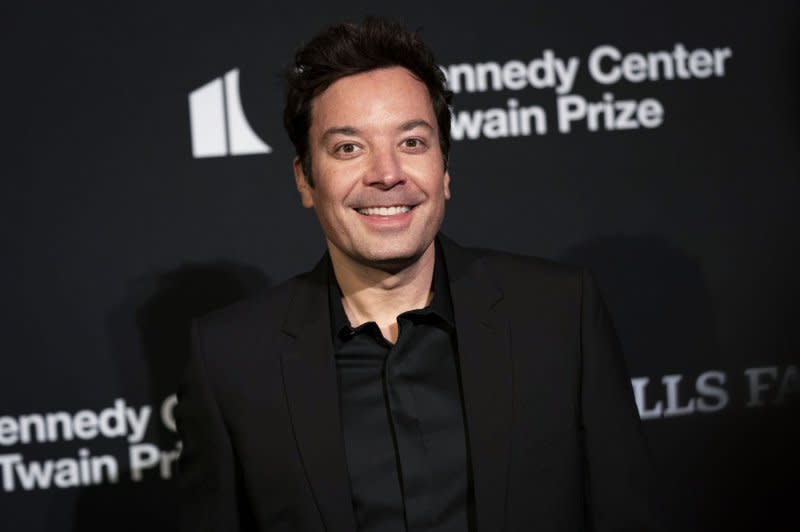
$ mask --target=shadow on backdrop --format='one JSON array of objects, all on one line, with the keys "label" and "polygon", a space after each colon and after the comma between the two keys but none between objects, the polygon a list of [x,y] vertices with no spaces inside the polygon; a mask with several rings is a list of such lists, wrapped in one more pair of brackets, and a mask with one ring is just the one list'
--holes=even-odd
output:
[{"label": "shadow on backdrop", "polygon": [[588,266],[596,276],[615,321],[632,377],[650,377],[647,391],[648,403],[667,400],[661,377],[668,374],[682,374],[679,401],[683,406],[696,394],[695,377],[708,370],[724,371],[727,376],[725,387],[730,396],[728,407],[715,412],[696,412],[680,417],[650,419],[642,422],[657,472],[656,490],[663,507],[663,520],[670,530],[689,531],[717,531],[798,530],[794,512],[798,491],[798,435],[796,402],[756,409],[746,408],[747,393],[738,360],[747,359],[747,353],[722,353],[716,336],[714,302],[708,290],[703,270],[697,260],[660,235],[616,235],[596,238],[569,249],[559,258],[567,262]]},{"label": "shadow on backdrop", "polygon": [[[160,421],[160,407],[165,398],[174,393],[190,354],[190,327],[192,319],[247,297],[270,286],[270,281],[258,268],[225,262],[189,264],[172,271],[148,276],[132,283],[128,298],[110,313],[107,324],[125,398],[136,398],[136,403],[153,405],[153,411],[145,442],[164,450],[176,449],[177,436]],[[142,531],[173,531],[177,529],[177,495],[173,479],[174,463],[167,474],[171,478],[163,479],[159,466],[144,472],[142,482],[133,482],[130,470],[122,470],[127,461],[127,442],[121,442],[117,455],[120,459],[119,483],[82,489],[77,497],[72,528],[73,532]],[[65,529],[61,523],[51,529]],[[143,385],[144,389],[131,389],[137,385]]]}]

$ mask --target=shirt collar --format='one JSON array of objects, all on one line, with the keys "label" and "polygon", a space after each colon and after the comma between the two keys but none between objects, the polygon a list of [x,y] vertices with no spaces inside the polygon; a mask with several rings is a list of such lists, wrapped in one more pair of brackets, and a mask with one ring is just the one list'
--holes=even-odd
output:
[{"label": "shirt collar", "polygon": [[[400,315],[435,315],[442,319],[451,330],[455,328],[454,314],[450,290],[450,285],[442,246],[437,236],[435,243],[435,258],[433,280],[432,279],[433,297],[430,305],[422,309],[418,309],[406,312]],[[328,286],[329,308],[332,338],[347,336],[351,334],[353,330],[344,310],[341,300],[342,296],[340,288],[336,280],[332,265],[329,266]]]}]

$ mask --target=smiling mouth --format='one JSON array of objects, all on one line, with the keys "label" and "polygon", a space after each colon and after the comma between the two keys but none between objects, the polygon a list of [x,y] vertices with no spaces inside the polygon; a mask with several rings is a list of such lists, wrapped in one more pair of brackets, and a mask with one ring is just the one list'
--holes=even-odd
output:
[{"label": "smiling mouth", "polygon": [[381,207],[366,207],[354,209],[359,213],[366,216],[393,216],[406,213],[413,209],[413,206],[403,205],[395,205],[397,206]]}]

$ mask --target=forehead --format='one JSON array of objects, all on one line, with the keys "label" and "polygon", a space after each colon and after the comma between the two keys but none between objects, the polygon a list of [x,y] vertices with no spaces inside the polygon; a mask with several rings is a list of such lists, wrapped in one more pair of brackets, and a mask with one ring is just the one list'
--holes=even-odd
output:
[{"label": "forehead", "polygon": [[417,119],[425,120],[435,127],[435,116],[430,96],[426,86],[404,67],[391,67],[373,70],[341,78],[332,84],[312,101],[311,112],[311,134],[319,133],[330,127],[350,126],[359,128],[391,126]]}]

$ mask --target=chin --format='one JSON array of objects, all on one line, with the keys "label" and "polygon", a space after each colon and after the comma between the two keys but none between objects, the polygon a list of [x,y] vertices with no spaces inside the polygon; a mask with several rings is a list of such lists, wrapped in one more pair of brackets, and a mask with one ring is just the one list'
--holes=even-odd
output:
[{"label": "chin", "polygon": [[430,249],[435,237],[435,233],[430,234],[426,231],[412,231],[398,232],[353,232],[349,234],[344,234],[331,231],[326,233],[326,240],[331,251],[348,258],[355,263],[392,273],[395,273],[414,264]]},{"label": "chin", "polygon": [[383,245],[376,246],[360,254],[362,262],[385,271],[394,272],[399,271],[415,263],[425,252],[429,247],[432,241],[430,242],[398,243],[382,242]]}]

